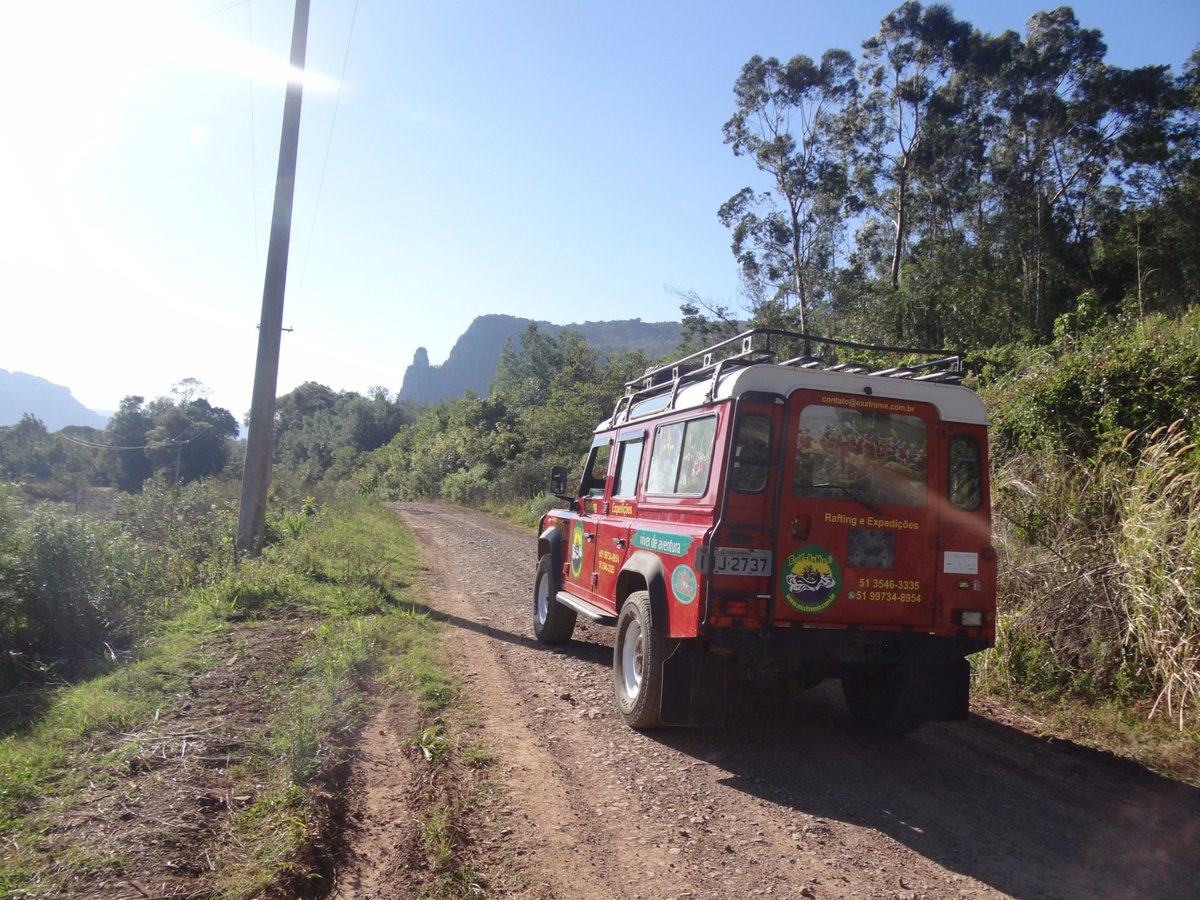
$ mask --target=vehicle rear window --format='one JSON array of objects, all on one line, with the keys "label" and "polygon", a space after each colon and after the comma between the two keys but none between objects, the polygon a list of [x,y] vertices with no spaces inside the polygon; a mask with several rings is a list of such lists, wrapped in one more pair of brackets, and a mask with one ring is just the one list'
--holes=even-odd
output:
[{"label": "vehicle rear window", "polygon": [[980,449],[976,440],[967,436],[955,436],[949,443],[949,495],[951,504],[963,510],[977,510],[982,502],[980,471]]},{"label": "vehicle rear window", "polygon": [[707,486],[716,427],[716,416],[707,417],[663,425],[656,429],[647,482],[647,492],[654,494],[702,495]]},{"label": "vehicle rear window", "polygon": [[926,506],[927,464],[926,424],[918,416],[877,412],[812,404],[804,408],[800,415],[795,446],[794,496],[857,500],[869,503]]}]

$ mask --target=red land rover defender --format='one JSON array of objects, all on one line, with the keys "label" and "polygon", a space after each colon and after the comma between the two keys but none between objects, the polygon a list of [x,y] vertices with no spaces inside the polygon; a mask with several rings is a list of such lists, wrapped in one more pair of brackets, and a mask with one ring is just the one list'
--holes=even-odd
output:
[{"label": "red land rover defender", "polygon": [[[967,717],[970,654],[993,645],[995,625],[996,557],[991,541],[985,408],[973,391],[961,386],[961,357],[940,352],[877,348],[768,329],[755,329],[630,381],[612,416],[598,426],[577,494],[565,495],[566,470],[555,466],[551,487],[570,508],[551,510],[540,523],[532,625],[540,643],[569,641],[579,614],[617,627],[613,664],[616,707],[630,727],[723,724],[730,660],[771,663],[795,682],[810,686],[829,676],[840,678],[851,714],[880,730],[905,733],[925,721]],[[940,355],[922,363],[875,370],[853,363],[828,365],[809,354],[780,362],[771,344],[811,347],[813,342],[849,349]]]}]

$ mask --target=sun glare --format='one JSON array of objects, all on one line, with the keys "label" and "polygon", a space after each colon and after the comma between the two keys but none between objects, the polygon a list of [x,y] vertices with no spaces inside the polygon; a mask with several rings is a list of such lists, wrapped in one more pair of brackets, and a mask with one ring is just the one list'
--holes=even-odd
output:
[{"label": "sun glare", "polygon": [[[8,12],[11,18],[0,37],[2,90],[28,111],[52,108],[61,116],[65,107],[83,112],[117,103],[140,84],[171,69],[188,68],[249,77],[267,83],[284,85],[295,75],[285,56],[291,29],[277,42],[285,47],[282,57],[257,47],[196,17],[195,12],[172,0],[134,0],[100,4],[80,0],[76,2],[27,4]],[[304,74],[305,87],[325,92],[336,87],[335,81],[310,71]]]}]

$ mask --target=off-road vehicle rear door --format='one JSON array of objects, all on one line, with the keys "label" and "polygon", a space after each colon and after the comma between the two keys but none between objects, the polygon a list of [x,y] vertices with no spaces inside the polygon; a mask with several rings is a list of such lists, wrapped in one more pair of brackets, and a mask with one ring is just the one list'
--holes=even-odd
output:
[{"label": "off-road vehicle rear door", "polygon": [[929,474],[931,450],[936,456],[941,429],[936,410],[928,404],[867,396],[801,390],[790,395],[785,422],[774,589],[774,620],[846,625],[930,627],[934,620],[938,514]]}]

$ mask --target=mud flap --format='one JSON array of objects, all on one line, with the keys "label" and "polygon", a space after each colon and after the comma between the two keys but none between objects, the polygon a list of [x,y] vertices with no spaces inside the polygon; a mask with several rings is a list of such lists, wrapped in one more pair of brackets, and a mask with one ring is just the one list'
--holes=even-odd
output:
[{"label": "mud flap", "polygon": [[967,719],[969,712],[969,695],[970,667],[965,659],[920,666],[923,718],[929,721],[946,721]]},{"label": "mud flap", "polygon": [[683,643],[663,662],[663,687],[661,705],[661,721],[663,725],[694,727],[723,727],[726,719],[728,682],[728,663],[695,645]]}]

